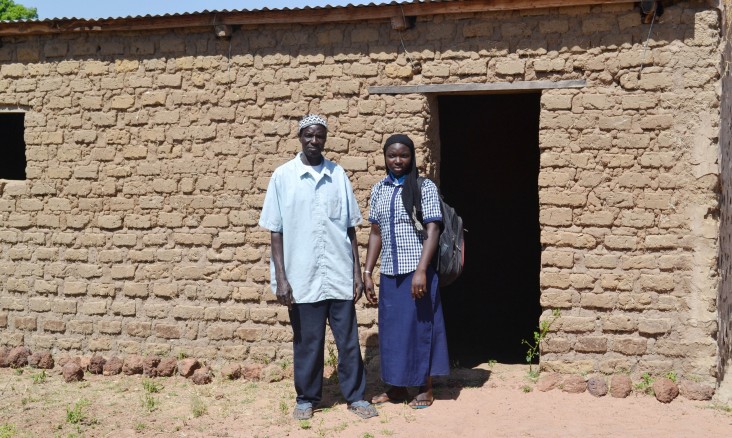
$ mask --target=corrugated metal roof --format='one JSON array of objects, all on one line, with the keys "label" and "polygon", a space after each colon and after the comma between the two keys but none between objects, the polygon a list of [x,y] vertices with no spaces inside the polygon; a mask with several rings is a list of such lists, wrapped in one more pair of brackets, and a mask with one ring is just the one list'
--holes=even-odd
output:
[{"label": "corrugated metal roof", "polygon": [[631,3],[627,0],[428,0],[418,0],[400,1],[394,0],[389,2],[318,6],[297,8],[271,8],[228,10],[208,10],[193,12],[158,15],[145,15],[88,19],[84,18],[52,18],[40,20],[21,20],[0,22],[0,37],[7,36],[51,34],[82,32],[141,31],[187,27],[204,27],[214,25],[281,25],[292,24],[317,25],[325,23],[352,22],[367,20],[393,20],[397,15],[422,16],[438,14],[457,14],[584,5]]},{"label": "corrugated metal roof", "polygon": [[0,21],[0,23],[36,23],[53,22],[61,20],[65,20],[81,22],[92,24],[97,21],[116,20],[124,20],[150,18],[165,17],[188,17],[192,16],[217,13],[256,12],[279,11],[329,10],[327,9],[350,8],[362,8],[378,6],[396,5],[403,4],[436,3],[458,2],[467,0],[413,0],[409,1],[396,1],[375,3],[373,2],[367,3],[363,2],[351,3],[343,5],[308,6],[296,8],[270,8],[240,9],[204,10],[200,11],[154,15],[150,14],[133,16],[97,18],[62,17],[48,18],[41,20],[37,19],[21,20],[6,20]]}]

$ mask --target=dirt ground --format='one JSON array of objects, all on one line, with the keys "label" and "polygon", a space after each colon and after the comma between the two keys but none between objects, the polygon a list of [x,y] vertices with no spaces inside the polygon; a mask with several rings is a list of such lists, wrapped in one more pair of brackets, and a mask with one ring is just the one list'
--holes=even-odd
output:
[{"label": "dirt ground", "polygon": [[[291,379],[273,383],[216,380],[211,384],[198,386],[181,377],[148,379],[141,376],[120,376],[107,377],[88,374],[83,382],[67,384],[55,371],[43,373],[34,369],[0,369],[0,438],[15,437],[352,437],[594,437],[732,437],[732,411],[727,407],[678,397],[669,404],[661,403],[651,396],[636,393],[625,399],[566,393],[559,390],[539,392],[527,377],[528,367],[523,365],[485,364],[472,369],[455,369],[451,376],[435,381],[436,402],[429,408],[415,411],[403,403],[379,406],[380,416],[364,421],[347,411],[335,382],[328,381],[324,389],[324,404],[310,421],[299,422],[292,419],[294,391]],[[384,388],[371,375],[367,391],[371,396]]]}]

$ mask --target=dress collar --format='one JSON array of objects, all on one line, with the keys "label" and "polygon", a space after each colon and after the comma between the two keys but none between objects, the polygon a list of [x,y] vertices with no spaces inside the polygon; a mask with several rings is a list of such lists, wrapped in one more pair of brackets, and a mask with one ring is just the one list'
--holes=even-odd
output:
[{"label": "dress collar", "polygon": [[395,176],[390,172],[388,172],[387,175],[386,180],[392,184],[396,186],[403,185],[404,182],[406,178],[406,175],[402,175],[401,177],[397,177]]}]

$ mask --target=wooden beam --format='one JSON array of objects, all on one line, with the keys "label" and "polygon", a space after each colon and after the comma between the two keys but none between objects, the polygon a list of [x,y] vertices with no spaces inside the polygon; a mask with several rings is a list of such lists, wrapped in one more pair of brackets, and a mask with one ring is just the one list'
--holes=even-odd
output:
[{"label": "wooden beam", "polygon": [[354,22],[370,20],[389,20],[396,15],[415,16],[476,13],[497,11],[518,10],[586,5],[633,3],[627,0],[472,0],[464,1],[413,3],[313,8],[278,10],[266,10],[195,13],[171,16],[156,16],[86,20],[82,19],[49,19],[41,21],[9,22],[0,24],[0,36],[9,36],[87,32],[116,32],[198,27],[207,27],[221,24],[232,25],[300,24],[311,25],[342,22]]},{"label": "wooden beam", "polygon": [[586,80],[566,80],[564,81],[525,81],[493,83],[470,83],[448,84],[416,85],[390,86],[372,86],[368,87],[369,94],[462,94],[495,93],[525,92],[538,91],[546,89],[559,89],[582,88],[586,86]]}]

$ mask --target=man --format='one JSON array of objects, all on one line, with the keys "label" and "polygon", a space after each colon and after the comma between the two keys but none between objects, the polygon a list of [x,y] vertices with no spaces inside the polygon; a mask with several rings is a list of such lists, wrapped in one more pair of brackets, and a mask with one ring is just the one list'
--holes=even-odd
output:
[{"label": "man", "polygon": [[307,115],[300,121],[298,135],[303,149],[294,159],[278,167],[273,173],[266,194],[259,225],[271,231],[271,285],[279,303],[287,306],[293,331],[294,373],[297,401],[293,416],[299,420],[310,419],[321,398],[324,362],[325,325],[328,320],[335,339],[339,357],[338,374],[341,391],[348,404],[348,409],[364,419],[378,415],[376,409],[364,400],[365,372],[359,347],[355,307],[363,292],[363,287],[355,229],[362,219],[350,182],[342,167],[326,159],[322,155],[327,137],[327,121],[318,115]]}]

